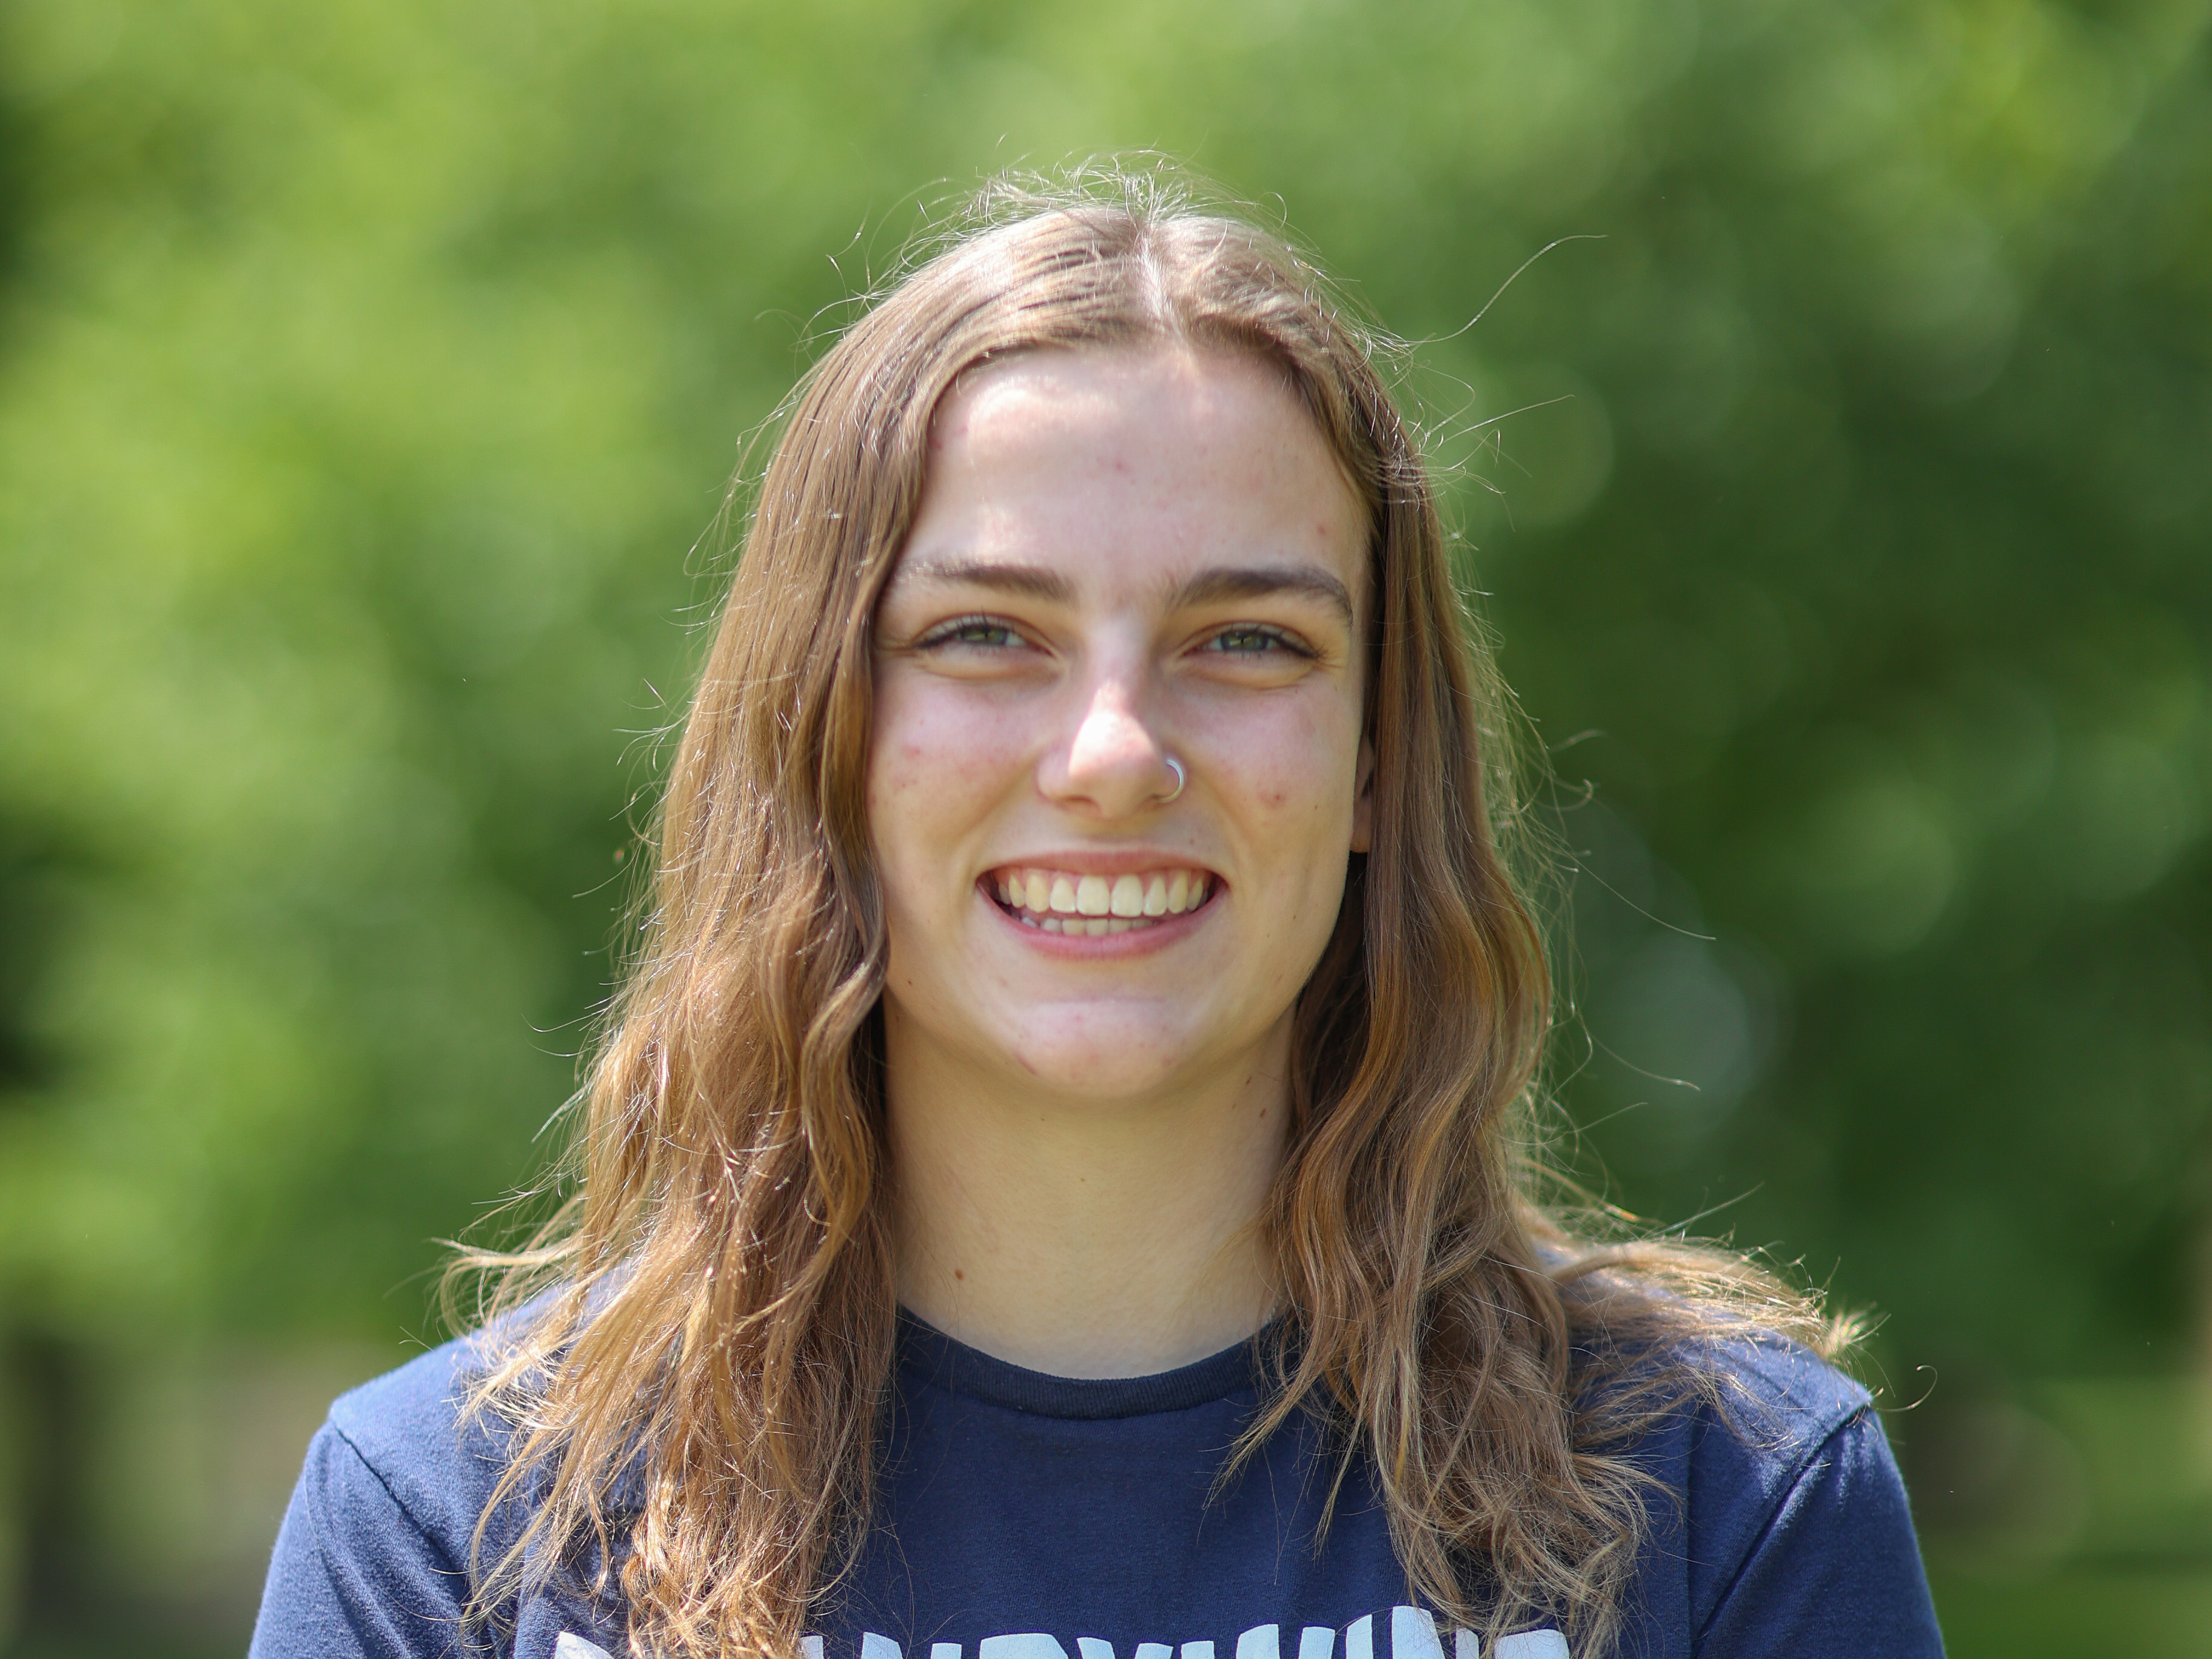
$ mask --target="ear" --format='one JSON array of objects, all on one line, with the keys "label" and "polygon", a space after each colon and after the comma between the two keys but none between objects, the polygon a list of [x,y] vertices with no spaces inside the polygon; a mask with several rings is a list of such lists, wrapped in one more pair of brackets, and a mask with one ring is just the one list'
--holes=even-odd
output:
[{"label": "ear", "polygon": [[1374,749],[1370,739],[1363,737],[1359,746],[1356,773],[1354,812],[1350,850],[1363,854],[1370,851],[1371,838],[1375,763]]}]

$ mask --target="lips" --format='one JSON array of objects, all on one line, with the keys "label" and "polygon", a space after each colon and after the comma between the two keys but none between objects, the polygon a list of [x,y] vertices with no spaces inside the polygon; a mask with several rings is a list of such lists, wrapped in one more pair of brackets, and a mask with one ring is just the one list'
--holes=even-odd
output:
[{"label": "lips", "polygon": [[1047,932],[1097,937],[1146,929],[1199,908],[1211,895],[1216,881],[1206,871],[1168,866],[1144,872],[1107,875],[1041,866],[1005,866],[990,872],[987,883],[1005,910],[1025,925]]}]

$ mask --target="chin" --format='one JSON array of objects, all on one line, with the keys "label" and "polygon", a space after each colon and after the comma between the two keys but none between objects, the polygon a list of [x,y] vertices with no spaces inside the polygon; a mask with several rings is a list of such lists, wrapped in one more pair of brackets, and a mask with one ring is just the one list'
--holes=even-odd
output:
[{"label": "chin", "polygon": [[[1200,1045],[1183,1024],[1110,1018],[1086,1021],[1081,1013],[1060,1008],[1039,1022],[1018,1022],[1021,1033],[1011,1056],[1016,1069],[1033,1084],[1061,1094],[1110,1099],[1152,1093],[1170,1083],[1196,1060]],[[1071,1021],[1083,1021],[1085,1030],[1073,1032],[1065,1028]],[[1060,1029],[1039,1030],[1038,1024],[1049,1024]]]}]

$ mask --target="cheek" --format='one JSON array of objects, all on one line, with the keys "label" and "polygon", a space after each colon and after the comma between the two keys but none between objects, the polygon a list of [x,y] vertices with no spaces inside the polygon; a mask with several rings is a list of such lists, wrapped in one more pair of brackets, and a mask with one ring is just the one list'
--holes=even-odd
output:
[{"label": "cheek", "polygon": [[965,830],[979,821],[1019,773],[1019,749],[988,714],[964,705],[970,700],[929,693],[933,688],[886,687],[878,695],[867,788],[869,816],[879,858],[888,865],[903,864],[915,857],[942,858]]},{"label": "cheek", "polygon": [[1016,763],[1015,745],[996,741],[987,723],[938,711],[903,720],[879,730],[872,757],[870,793],[890,797],[976,788],[1001,780]]},{"label": "cheek", "polygon": [[1285,711],[1284,717],[1239,734],[1232,760],[1244,797],[1273,833],[1295,836],[1308,833],[1332,836],[1349,832],[1355,781],[1358,737],[1354,721],[1333,705],[1309,706]]}]

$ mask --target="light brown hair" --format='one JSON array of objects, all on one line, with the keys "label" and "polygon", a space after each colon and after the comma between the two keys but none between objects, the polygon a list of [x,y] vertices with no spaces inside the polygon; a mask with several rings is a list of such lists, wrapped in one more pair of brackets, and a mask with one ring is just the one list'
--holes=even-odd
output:
[{"label": "light brown hair", "polygon": [[1273,1391],[1245,1449],[1300,1409],[1325,1416],[1345,1456],[1371,1456],[1412,1585],[1440,1611],[1491,1632],[1555,1619],[1593,1656],[1613,1641],[1651,1493],[1623,1449],[1703,1382],[1685,1344],[1756,1327],[1825,1340],[1810,1304],[1733,1255],[1650,1243],[1584,1244],[1545,1206],[1526,1120],[1553,1004],[1541,937],[1500,848],[1516,818],[1507,704],[1452,581],[1436,498],[1415,438],[1376,368],[1378,344],[1305,260],[1242,218],[1200,210],[1151,176],[1119,174],[1051,190],[990,191],[976,222],[859,318],[800,385],[769,465],[663,800],[642,935],[588,1077],[570,1201],[526,1250],[466,1258],[500,1276],[477,1407],[509,1427],[515,1453],[494,1506],[540,1492],[516,1547],[479,1567],[479,1613],[558,1560],[613,1561],[639,1652],[786,1656],[866,1526],[891,1372],[895,1316],[878,1012],[887,942],[865,817],[873,613],[919,505],[932,415],[963,370],[1012,352],[1157,343],[1256,355],[1284,373],[1366,503],[1372,627],[1364,717],[1375,756],[1372,850],[1353,860],[1337,927],[1296,1008],[1290,1145],[1267,1218],[1282,1306]]}]

